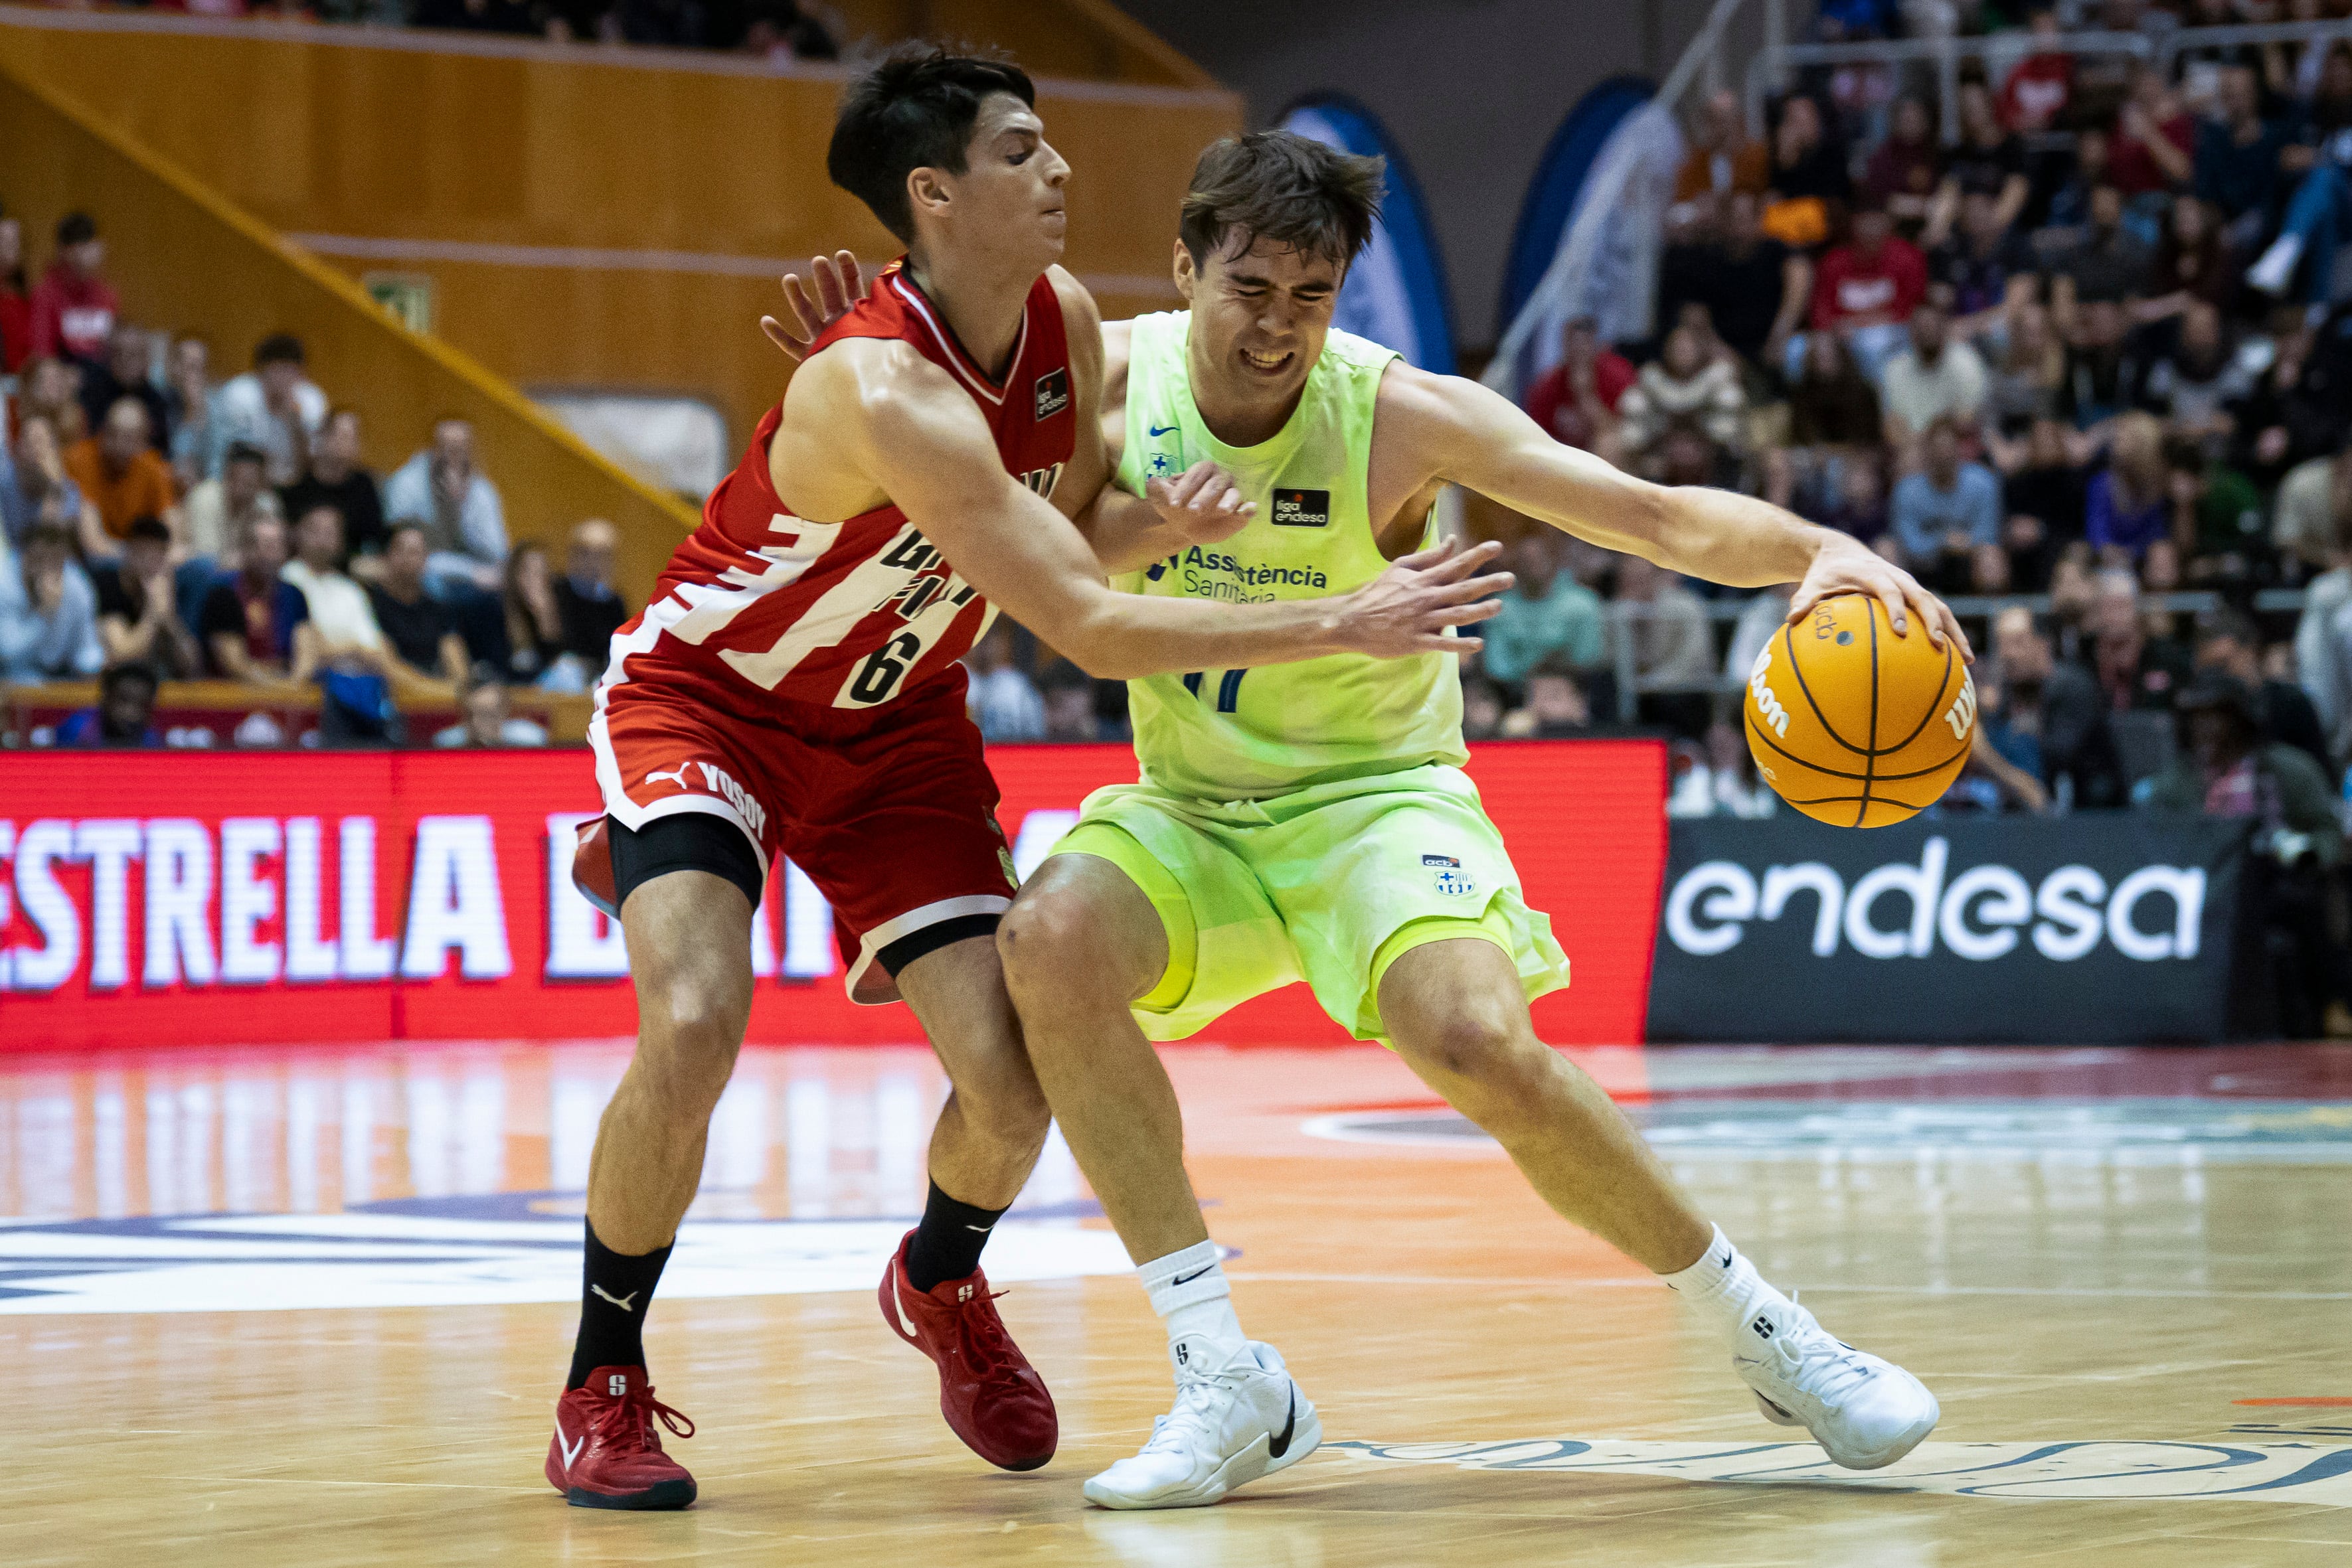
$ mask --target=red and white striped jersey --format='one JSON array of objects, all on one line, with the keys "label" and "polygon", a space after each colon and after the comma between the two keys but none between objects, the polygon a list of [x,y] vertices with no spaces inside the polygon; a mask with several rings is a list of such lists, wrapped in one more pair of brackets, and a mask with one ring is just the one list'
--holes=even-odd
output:
[{"label": "red and white striped jersey", "polygon": [[[624,681],[692,686],[723,707],[742,702],[745,685],[791,702],[840,708],[874,708],[950,671],[982,632],[994,612],[894,504],[835,523],[813,523],[792,515],[770,482],[769,444],[781,422],[781,404],[764,415],[739,467],[708,497],[702,522],[674,554],[644,612],[615,633],[610,667],[598,698]],[[900,339],[957,378],[988,420],[1006,471],[1049,499],[1075,448],[1076,405],[1061,302],[1044,276],[1031,288],[1010,365],[1001,384],[989,379],[957,341],[941,314],[896,261],[879,274],[867,298],[818,336],[810,357],[847,338]]]}]

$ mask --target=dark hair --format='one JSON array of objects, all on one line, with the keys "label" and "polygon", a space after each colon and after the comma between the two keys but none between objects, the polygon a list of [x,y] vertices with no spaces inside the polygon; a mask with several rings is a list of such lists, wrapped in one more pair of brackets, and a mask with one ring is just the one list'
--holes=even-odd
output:
[{"label": "dark hair", "polygon": [[2202,476],[2208,467],[2203,449],[2198,442],[2189,438],[2175,435],[2167,438],[2162,444],[2163,460],[2168,471]]},{"label": "dark hair", "polygon": [[2260,633],[2253,621],[2242,611],[2225,604],[2208,612],[2202,619],[2197,643],[2200,648],[2219,641],[2229,640],[2259,653],[2262,647]]},{"label": "dark hair", "polygon": [[1181,209],[1180,235],[1197,267],[1225,249],[1235,232],[1243,235],[1243,251],[1260,239],[1347,267],[1370,241],[1385,193],[1385,159],[1345,153],[1292,131],[1275,130],[1220,140],[1201,154]]},{"label": "dark hair", "polygon": [[150,689],[151,695],[160,689],[161,678],[157,671],[150,664],[137,660],[128,660],[107,666],[99,676],[102,697],[110,695],[125,679],[134,679],[143,682]]},{"label": "dark hair", "polygon": [[254,368],[257,371],[277,363],[290,363],[300,367],[305,361],[305,350],[300,340],[290,334],[280,332],[266,336],[257,343],[253,355]]},{"label": "dark hair", "polygon": [[250,462],[267,465],[267,455],[262,448],[249,442],[238,441],[230,444],[225,451],[223,461],[224,469],[229,463]]},{"label": "dark hair", "polygon": [[1564,650],[1555,650],[1535,664],[1528,672],[1528,680],[1531,682],[1538,678],[1555,678],[1566,680],[1581,687],[1581,674],[1575,664]]},{"label": "dark hair", "polygon": [[168,547],[173,539],[168,526],[152,514],[143,514],[133,518],[129,524],[124,536],[126,542],[148,541],[161,543]]},{"label": "dark hair", "polygon": [[938,44],[917,42],[896,47],[850,85],[840,103],[827,156],[827,173],[835,185],[858,197],[901,242],[911,242],[915,233],[906,181],[913,170],[929,166],[955,175],[967,172],[967,149],[982,100],[995,93],[1009,93],[1034,109],[1035,92],[1028,74],[1007,59],[950,53]]},{"label": "dark hair", "polygon": [[95,223],[88,214],[78,211],[66,214],[59,222],[56,233],[57,244],[61,248],[75,246],[96,239],[98,231]]}]

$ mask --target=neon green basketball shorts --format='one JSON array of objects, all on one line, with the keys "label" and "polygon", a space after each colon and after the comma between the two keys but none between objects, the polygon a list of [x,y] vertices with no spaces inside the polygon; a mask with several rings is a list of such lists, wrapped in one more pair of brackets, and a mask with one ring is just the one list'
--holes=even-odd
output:
[{"label": "neon green basketball shorts", "polygon": [[1092,855],[1116,864],[1151,900],[1168,934],[1170,966],[1156,987],[1134,1006],[1147,1037],[1167,1041],[1191,1036],[1241,1002],[1303,977],[1328,1015],[1359,1039],[1386,1040],[1377,1002],[1380,979],[1401,954],[1431,942],[1466,936],[1490,941],[1513,956],[1528,999],[1569,985],[1569,963],[1543,915],[1528,910],[1509,857],[1468,776],[1454,766],[1433,765],[1315,786],[1270,800],[1225,803],[1177,795],[1146,783],[1099,789],[1085,801],[1079,821],[1053,852]]}]

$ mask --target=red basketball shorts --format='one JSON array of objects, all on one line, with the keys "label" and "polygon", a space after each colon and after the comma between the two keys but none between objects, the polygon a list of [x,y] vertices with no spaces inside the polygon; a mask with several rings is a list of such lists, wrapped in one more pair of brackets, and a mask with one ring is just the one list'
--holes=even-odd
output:
[{"label": "red basketball shorts", "polygon": [[994,815],[1000,794],[983,758],[981,737],[964,710],[961,668],[877,708],[845,711],[730,692],[722,708],[706,687],[638,677],[609,683],[589,732],[606,813],[634,832],[673,814],[701,811],[731,822],[751,841],[765,876],[779,854],[796,864],[832,904],[851,999],[866,1005],[899,999],[894,979],[875,959],[879,951],[939,924],[1003,913],[1016,885],[1010,853]]}]

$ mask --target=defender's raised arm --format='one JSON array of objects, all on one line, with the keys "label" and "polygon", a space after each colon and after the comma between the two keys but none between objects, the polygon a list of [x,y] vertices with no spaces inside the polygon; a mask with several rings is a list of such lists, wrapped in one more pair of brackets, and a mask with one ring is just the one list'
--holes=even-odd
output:
[{"label": "defender's raised arm", "polygon": [[1444,637],[1445,629],[1475,624],[1496,612],[1491,596],[1509,585],[1508,574],[1479,574],[1499,548],[1446,549],[1406,558],[1365,589],[1324,600],[1244,604],[1146,600],[1111,591],[1101,564],[1072,522],[996,465],[991,436],[970,398],[942,370],[894,344],[845,343],[808,361],[793,391],[852,416],[833,425],[840,464],[862,475],[907,513],[971,586],[1095,675],[1108,679],[1206,667],[1240,668],[1352,652],[1390,658],[1478,643]]}]

